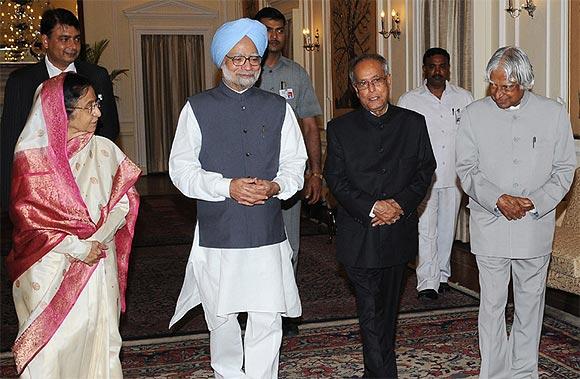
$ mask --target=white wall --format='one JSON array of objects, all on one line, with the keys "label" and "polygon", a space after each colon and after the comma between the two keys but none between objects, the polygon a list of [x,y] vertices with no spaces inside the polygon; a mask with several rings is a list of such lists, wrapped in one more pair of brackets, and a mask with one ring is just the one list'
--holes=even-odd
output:
[{"label": "white wall", "polygon": [[[497,48],[508,45],[515,45],[524,49],[528,55],[534,68],[535,80],[534,92],[555,99],[559,98],[568,104],[568,10],[569,4],[567,0],[534,0],[537,7],[533,19],[524,11],[518,18],[514,19],[505,11],[506,0],[474,0],[474,50],[476,54],[474,61],[474,90],[476,97],[482,97],[485,93],[486,86],[482,79],[487,61]],[[517,0],[513,3],[518,4]]]},{"label": "white wall", "polygon": [[[567,63],[568,49],[568,0],[535,0],[537,7],[533,20],[525,12],[515,20],[504,11],[507,0],[473,0],[473,24],[474,30],[473,43],[473,90],[475,98],[484,97],[487,86],[483,80],[486,63],[497,48],[507,45],[516,45],[522,47],[529,55],[533,65],[536,79],[535,92],[555,99],[559,97],[568,103],[568,67]],[[383,8],[388,15],[393,7],[401,14],[401,27],[403,32],[400,40],[386,39],[379,38],[378,51],[388,58],[393,68],[393,86],[392,97],[395,101],[402,93],[417,86],[421,80],[421,59],[423,52],[417,50],[417,34],[421,30],[419,10],[421,0],[378,0],[378,13]]]}]

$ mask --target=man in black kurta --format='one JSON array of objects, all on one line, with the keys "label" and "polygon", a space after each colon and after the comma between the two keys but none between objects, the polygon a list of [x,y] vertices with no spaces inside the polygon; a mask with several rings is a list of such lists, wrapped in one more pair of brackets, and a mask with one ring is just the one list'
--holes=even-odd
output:
[{"label": "man in black kurta", "polygon": [[424,118],[421,114],[388,104],[391,82],[388,64],[382,56],[374,54],[357,57],[351,66],[350,77],[362,107],[329,122],[327,130],[328,147],[324,173],[328,184],[339,204],[337,216],[337,258],[343,265],[355,289],[361,334],[363,339],[364,377],[394,378],[398,376],[394,351],[396,317],[406,264],[417,255],[418,247],[418,219],[416,208],[426,194],[436,166]]}]

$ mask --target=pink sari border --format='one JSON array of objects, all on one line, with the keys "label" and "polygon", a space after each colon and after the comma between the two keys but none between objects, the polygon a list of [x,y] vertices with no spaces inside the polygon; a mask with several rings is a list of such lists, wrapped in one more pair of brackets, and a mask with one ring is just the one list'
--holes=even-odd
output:
[{"label": "pink sari border", "polygon": [[96,227],[91,220],[84,202],[80,202],[75,199],[77,193],[80,198],[80,193],[75,182],[74,189],[64,183],[61,175],[56,175],[47,156],[51,155],[46,147],[21,151],[15,154],[12,182],[10,216],[14,225],[12,250],[6,259],[8,271],[12,282],[57,245],[68,235],[77,235],[80,239],[87,238],[96,231]]},{"label": "pink sari border", "polygon": [[[113,183],[123,183],[119,186],[113,185],[111,196],[111,200],[115,205],[125,193],[128,197],[130,206],[128,214],[126,216],[126,225],[115,234],[115,243],[117,255],[117,266],[121,308],[121,312],[124,313],[126,309],[126,305],[125,296],[127,284],[128,271],[132,242],[134,235],[134,230],[137,218],[140,199],[139,195],[134,186],[142,171],[133,162],[126,158],[121,163],[116,173]],[[108,208],[111,209],[114,205],[109,204]]]},{"label": "pink sari border", "polygon": [[[13,249],[7,258],[7,264],[10,277],[14,280],[24,272],[69,234],[75,234],[81,238],[90,236],[97,230],[91,220],[69,165],[69,150],[67,144],[67,128],[62,126],[69,124],[64,103],[63,84],[66,73],[43,82],[41,91],[42,111],[49,143],[44,147],[20,151],[15,153],[11,192],[10,213],[14,226],[14,234]],[[84,138],[81,142],[72,144],[77,152],[90,138]],[[45,235],[44,241],[49,243],[41,247],[37,239],[39,233]],[[21,210],[35,207],[35,214]]]},{"label": "pink sari border", "polygon": [[[14,356],[19,376],[27,365],[50,340],[65,319],[88,282],[97,265],[89,266],[82,262],[74,261],[64,277],[59,288],[51,301],[42,312],[17,339],[12,349]],[[125,157],[117,169],[109,202],[103,209],[98,227],[105,220],[108,214],[123,196],[127,194],[130,204],[124,227],[117,231],[115,238],[117,256],[118,274],[121,308],[121,312],[125,312],[126,306],[125,297],[127,282],[129,259],[139,203],[139,196],[134,186],[142,171],[132,162]]]},{"label": "pink sari border", "polygon": [[71,264],[64,277],[59,288],[50,303],[43,311],[16,340],[12,349],[18,375],[21,375],[28,364],[49,341],[56,332],[74,305],[80,294],[88,282],[97,265],[89,266],[80,261],[76,261]]},{"label": "pink sari border", "polygon": [[[69,159],[90,141],[92,134],[87,134],[67,142],[67,128],[62,126],[68,124],[63,96],[62,87],[66,73],[44,82],[41,92],[42,107],[50,146],[20,151],[15,156],[11,195],[11,215],[14,225],[13,248],[6,260],[10,275],[13,281],[55,247],[67,235],[75,235],[82,239],[90,237],[107,218],[108,214],[123,196],[128,195],[130,207],[125,226],[118,231],[115,236],[119,269],[119,285],[122,311],[125,311],[125,295],[129,257],[139,203],[139,197],[134,185],[142,171],[126,157],[118,166],[107,206],[102,208],[99,226],[93,223],[70,168]],[[50,341],[69,313],[98,265],[89,266],[79,261],[73,261],[66,272],[57,291],[49,303],[16,340],[12,350],[19,375],[44,346]]]}]

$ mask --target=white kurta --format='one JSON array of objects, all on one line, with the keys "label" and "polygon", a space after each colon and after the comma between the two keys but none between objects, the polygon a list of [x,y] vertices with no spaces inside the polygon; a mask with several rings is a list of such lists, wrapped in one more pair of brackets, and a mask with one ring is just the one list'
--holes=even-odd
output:
[{"label": "white kurta", "polygon": [[455,140],[461,114],[466,106],[472,102],[473,98],[470,92],[446,81],[446,87],[440,100],[427,89],[426,80],[423,85],[404,94],[400,97],[397,105],[420,113],[425,117],[430,140],[437,163],[434,179],[433,188],[440,188],[453,187],[457,185],[457,175],[455,169]]},{"label": "white kurta", "polygon": [[432,186],[429,190],[425,199],[418,208],[420,216],[419,223],[419,253],[416,271],[417,275],[417,291],[432,289],[437,291],[441,283],[446,283],[451,275],[450,259],[452,246],[454,239],[457,216],[461,200],[461,195],[455,170],[455,139],[461,113],[466,106],[473,101],[472,94],[464,89],[446,82],[446,87],[440,99],[431,93],[426,84],[426,79],[423,85],[404,94],[399,100],[398,105],[415,111],[425,116],[428,131],[433,151],[437,162],[437,166],[433,180]]},{"label": "white kurta", "polygon": [[[187,265],[184,282],[177,303],[175,313],[170,322],[169,328],[182,318],[190,309],[202,303],[208,328],[212,331],[226,321],[228,314],[246,311],[265,312],[278,312],[291,317],[301,316],[301,307],[291,261],[292,251],[287,240],[277,244],[248,249],[221,249],[200,247],[197,230]],[[183,108],[180,115],[169,161],[169,172],[174,185],[186,196],[207,201],[223,201],[230,196],[229,188],[232,178],[224,178],[221,173],[205,171],[201,166],[199,155],[202,143],[201,129],[191,107],[188,102]],[[280,192],[277,197],[284,200],[289,198],[303,186],[303,174],[307,155],[301,132],[291,107],[286,103],[286,113],[281,132],[281,143],[278,172],[273,180],[280,185]]]},{"label": "white kurta", "polygon": [[[95,270],[70,312],[52,338],[30,362],[22,374],[22,378],[118,378],[122,376],[119,354],[122,341],[118,330],[120,310],[118,281],[114,237],[117,230],[124,226],[129,207],[129,203],[126,194],[110,212],[106,222],[87,240],[81,240],[75,236],[69,236],[19,277],[12,288],[21,333],[44,310],[58,289],[63,270],[67,270],[73,258],[82,260],[89,254],[92,240],[108,244],[107,256],[99,261]],[[124,159],[124,155],[113,160],[112,156],[122,153],[113,143],[102,137],[94,136],[85,147],[70,159],[71,169],[93,221],[97,223],[100,218],[100,207],[108,202],[112,179],[117,167],[116,163]]]}]

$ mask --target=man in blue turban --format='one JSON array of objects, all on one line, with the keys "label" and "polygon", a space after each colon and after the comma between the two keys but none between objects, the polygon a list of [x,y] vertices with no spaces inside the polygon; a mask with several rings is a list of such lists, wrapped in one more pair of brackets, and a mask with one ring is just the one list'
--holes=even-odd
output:
[{"label": "man in blue turban", "polygon": [[[282,335],[281,316],[296,317],[301,316],[301,307],[291,261],[292,250],[286,237],[280,203],[301,189],[307,154],[298,124],[291,108],[282,97],[253,87],[261,72],[261,59],[267,44],[267,30],[259,21],[240,19],[223,24],[216,32],[211,47],[212,60],[222,71],[222,80],[217,87],[190,97],[181,111],[169,160],[169,172],[174,185],[186,196],[197,199],[197,225],[183,285],[170,326],[183,317],[187,311],[201,303],[210,332],[211,365],[217,378],[276,378],[278,373],[279,351]],[[239,312],[248,312],[248,317],[243,344],[237,316]]]},{"label": "man in blue turban", "polygon": [[263,56],[267,46],[268,42],[266,27],[262,24],[253,20],[247,18],[243,18],[234,21],[228,22],[219,27],[216,32],[212,41],[211,50],[212,60],[217,67],[221,68],[224,58],[231,49],[246,35],[251,40],[257,50],[258,55]]}]

